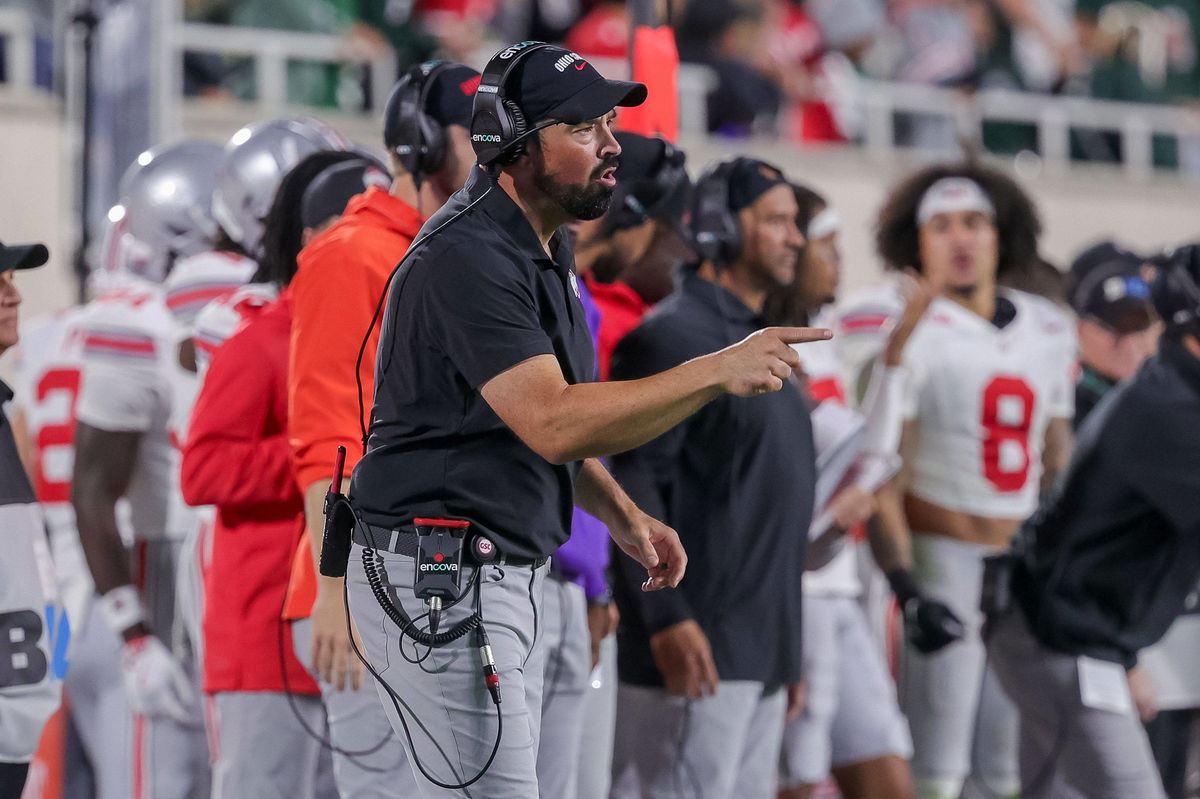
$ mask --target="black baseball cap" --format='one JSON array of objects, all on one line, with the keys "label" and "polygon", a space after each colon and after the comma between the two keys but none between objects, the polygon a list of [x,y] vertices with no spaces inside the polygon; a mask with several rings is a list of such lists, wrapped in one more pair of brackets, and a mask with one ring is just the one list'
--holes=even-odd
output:
[{"label": "black baseball cap", "polygon": [[1146,259],[1109,241],[1104,241],[1086,249],[1075,258],[1070,267],[1070,285],[1068,295],[1071,307],[1080,317],[1092,317],[1119,334],[1138,332],[1150,326],[1156,318],[1149,285],[1141,272]]},{"label": "black baseball cap", "polygon": [[740,158],[735,162],[730,171],[728,179],[728,202],[730,211],[737,212],[751,205],[766,192],[779,185],[790,185],[782,172],[778,168],[764,162],[750,158]]},{"label": "black baseball cap", "polygon": [[444,126],[454,124],[470,129],[474,95],[481,78],[480,73],[469,67],[458,64],[448,66],[437,74],[426,96],[425,113]]},{"label": "black baseball cap", "polygon": [[504,96],[517,104],[530,125],[550,120],[572,124],[576,124],[602,116],[616,107],[633,107],[642,104],[647,96],[647,88],[643,83],[606,79],[582,56],[559,46],[541,47],[526,56],[509,77]]},{"label": "black baseball cap", "polygon": [[300,213],[302,226],[306,228],[316,227],[333,217],[340,216],[351,198],[373,186],[387,190],[391,183],[391,178],[383,164],[372,158],[363,157],[337,163],[320,172],[312,181],[302,195]]},{"label": "black baseball cap", "polygon": [[5,245],[0,241],[0,272],[11,270],[26,269],[34,268],[45,264],[49,256],[48,249],[42,243],[10,245]]},{"label": "black baseball cap", "polygon": [[619,131],[614,135],[622,149],[616,174],[618,183],[608,220],[608,230],[617,230],[638,225],[649,219],[657,219],[680,225],[685,210],[691,183],[684,167],[686,160],[684,153],[661,138],[647,136],[627,131]]}]

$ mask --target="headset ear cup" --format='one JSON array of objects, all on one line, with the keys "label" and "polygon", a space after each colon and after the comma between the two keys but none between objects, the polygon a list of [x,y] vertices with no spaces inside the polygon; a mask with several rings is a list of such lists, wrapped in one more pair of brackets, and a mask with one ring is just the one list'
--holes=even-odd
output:
[{"label": "headset ear cup", "polygon": [[724,212],[724,216],[727,226],[726,232],[723,242],[725,264],[730,264],[736,261],[741,255],[743,239],[740,216],[726,208]]},{"label": "headset ear cup", "polygon": [[509,122],[508,129],[503,136],[502,153],[498,161],[503,166],[507,166],[516,162],[526,151],[526,146],[524,141],[513,146],[508,143],[523,136],[527,129],[527,122],[521,109],[515,102],[507,99],[501,99],[501,105]]},{"label": "headset ear cup", "polygon": [[422,146],[419,154],[418,167],[422,175],[430,175],[439,171],[443,165],[446,153],[446,137],[444,129],[435,121],[423,113],[419,113],[417,125],[421,133]]}]

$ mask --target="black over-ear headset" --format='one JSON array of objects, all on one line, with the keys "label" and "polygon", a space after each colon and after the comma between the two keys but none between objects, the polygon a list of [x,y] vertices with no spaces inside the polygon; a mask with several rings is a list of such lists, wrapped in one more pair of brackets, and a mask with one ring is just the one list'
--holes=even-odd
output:
[{"label": "black over-ear headset", "polygon": [[505,96],[507,79],[518,64],[532,52],[552,45],[545,42],[524,41],[503,49],[492,58],[484,69],[474,101],[471,125],[471,141],[479,164],[488,167],[495,165],[504,166],[512,164],[525,152],[524,139],[546,125],[530,129],[521,108]]},{"label": "black over-ear headset", "polygon": [[413,66],[393,89],[385,107],[384,136],[385,146],[395,155],[400,165],[411,174],[419,187],[422,177],[436,172],[442,167],[446,153],[446,135],[443,126],[425,112],[425,104],[430,90],[439,74],[450,66],[448,62],[434,60]]},{"label": "black over-ear headset", "polygon": [[[648,184],[638,190],[636,197],[633,191],[626,190],[621,197],[621,204],[606,217],[606,229],[609,231],[638,226],[656,217],[664,205],[673,199],[689,180],[685,167],[686,155],[667,140],[660,140],[664,146],[664,151],[658,167],[649,178]],[[622,179],[618,170],[618,181]]]},{"label": "black over-ear headset", "polygon": [[782,178],[784,172],[773,165],[754,158],[739,157],[710,166],[702,175],[695,185],[692,196],[690,227],[693,247],[702,260],[712,263],[716,268],[721,269],[736,261],[740,254],[743,242],[743,235],[737,215],[730,208],[730,181],[734,171],[747,164],[755,164],[760,169],[771,170]]},{"label": "black over-ear headset", "polygon": [[739,220],[729,207],[729,180],[735,166],[748,159],[737,158],[712,165],[704,172],[694,187],[692,198],[690,228],[693,247],[702,260],[721,268],[735,261],[740,253],[742,242],[742,233]]}]

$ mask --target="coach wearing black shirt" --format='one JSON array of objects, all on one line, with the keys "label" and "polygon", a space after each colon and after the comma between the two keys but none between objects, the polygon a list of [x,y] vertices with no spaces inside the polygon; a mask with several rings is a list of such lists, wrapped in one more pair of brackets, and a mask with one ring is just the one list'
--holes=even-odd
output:
[{"label": "coach wearing black shirt", "polygon": [[[639,505],[676,528],[690,556],[688,580],[676,592],[642,594],[635,562],[616,556],[614,594],[622,615],[618,633],[618,735],[614,755],[613,799],[704,796],[710,799],[755,799],[773,795],[789,686],[794,709],[799,710],[801,670],[801,577],[815,490],[815,452],[807,402],[791,380],[781,391],[761,399],[721,398],[670,431],[634,451],[613,458],[614,474]],[[797,205],[792,188],[777,169],[754,159],[741,158],[714,167],[696,184],[690,225],[705,264],[684,274],[680,287],[619,343],[613,358],[613,379],[640,378],[733,343],[765,324],[760,312],[768,292],[791,284],[804,238],[796,225]]]},{"label": "coach wearing black shirt", "polygon": [[[675,586],[687,562],[674,530],[646,515],[618,487],[595,457],[622,451],[656,437],[725,392],[747,395],[777,392],[799,359],[787,344],[827,337],[828,332],[781,327],[758,332],[735,345],[662,374],[627,383],[589,383],[593,360],[570,251],[558,229],[566,222],[602,215],[611,199],[620,150],[612,131],[615,105],[638,105],[645,97],[644,85],[604,80],[587,61],[559,47],[526,42],[501,51],[487,67],[477,93],[471,136],[482,166],[425,226],[431,237],[411,249],[391,289],[379,344],[369,450],[354,471],[350,498],[365,524],[357,526],[347,576],[350,605],[370,663],[405,702],[411,745],[390,700],[383,703],[417,766],[443,782],[467,782],[486,764],[496,737],[497,718],[485,690],[473,635],[434,649],[418,664],[413,646],[385,616],[364,575],[368,562],[378,567],[386,593],[414,619],[426,610],[413,594],[414,517],[440,517],[471,522],[471,532],[486,535],[503,557],[500,564],[462,569],[464,587],[479,576],[482,615],[503,687],[503,731],[493,763],[469,790],[472,797],[535,798],[543,656],[537,631],[544,560],[566,540],[572,502],[605,522],[617,544],[651,572],[645,591]],[[443,614],[443,631],[468,616],[475,602],[469,594]],[[423,796],[461,796],[419,779]],[[495,110],[502,107],[509,121],[497,126]]]},{"label": "coach wearing black shirt", "polygon": [[988,647],[997,675],[1021,712],[1020,750],[1023,799],[1051,796],[1056,784],[1068,785],[1091,799],[1153,799],[1164,795],[1146,737],[1130,698],[1125,671],[1135,664],[1137,651],[1160,640],[1181,610],[1200,573],[1200,289],[1184,270],[1176,268],[1159,275],[1152,289],[1156,308],[1167,325],[1157,352],[1136,375],[1107,394],[1081,428],[1073,463],[1052,497],[1021,532],[1012,584],[1015,608],[995,621]]}]

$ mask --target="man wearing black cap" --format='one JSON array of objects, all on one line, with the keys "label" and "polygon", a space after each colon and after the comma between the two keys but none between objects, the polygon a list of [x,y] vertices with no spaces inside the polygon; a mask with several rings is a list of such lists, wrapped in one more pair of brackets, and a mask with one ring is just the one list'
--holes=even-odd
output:
[{"label": "man wearing black cap", "polygon": [[667,141],[621,130],[615,135],[622,148],[617,191],[608,212],[598,219],[579,223],[575,261],[602,316],[597,348],[600,379],[608,379],[612,351],[623,336],[636,327],[648,309],[673,291],[676,271],[695,257],[682,229],[691,183],[685,168],[685,154]]},{"label": "man wearing black cap", "polygon": [[995,568],[990,602],[988,651],[1000,681],[1020,711],[1020,764],[1023,799],[1058,796],[1065,788],[1094,799],[1153,798],[1165,795],[1127,683],[1126,671],[1136,664],[1138,651],[1160,639],[1182,609],[1200,574],[1200,424],[1200,289],[1184,268],[1165,268],[1150,286],[1154,305],[1166,325],[1157,352],[1134,376],[1111,391],[1081,428],[1070,470],[1013,542],[1010,576]]},{"label": "man wearing black cap", "polygon": [[[300,658],[320,681],[329,716],[338,786],[344,796],[380,797],[412,792],[412,776],[398,745],[375,746],[389,735],[389,726],[379,707],[373,686],[363,682],[363,669],[351,651],[346,622],[342,580],[317,576],[315,565],[323,522],[322,501],[329,483],[332,458],[337,446],[345,446],[352,465],[361,451],[361,419],[355,382],[361,381],[365,397],[371,397],[376,336],[371,337],[361,369],[355,369],[357,355],[390,272],[410,246],[424,220],[462,184],[472,163],[467,130],[478,72],[446,61],[416,65],[394,88],[385,110],[384,137],[394,175],[389,188],[373,184],[348,201],[340,219],[306,245],[297,258],[297,272],[290,285],[293,315],[288,376],[289,436],[297,481],[304,492],[307,531],[293,564],[292,585],[284,617],[293,620],[293,640]],[[314,197],[307,209],[316,216],[322,214]]]},{"label": "man wearing black cap", "polygon": [[[828,332],[775,327],[662,374],[624,383],[590,383],[594,358],[563,224],[604,214],[611,200],[620,150],[612,132],[616,105],[638,105],[645,97],[644,85],[607,80],[577,54],[542,43],[524,43],[502,50],[489,63],[476,96],[472,135],[481,167],[424,229],[431,235],[404,261],[389,295],[382,328],[368,452],[355,470],[349,499],[359,515],[345,579],[367,658],[396,699],[384,703],[416,766],[444,784],[461,785],[480,775],[469,791],[475,797],[535,798],[544,652],[538,627],[546,558],[565,541],[574,502],[604,522],[619,547],[641,562],[645,591],[673,587],[682,577],[687,560],[674,531],[636,507],[596,459],[654,439],[723,393],[750,395],[777,392],[798,360],[787,343],[828,337]],[[415,597],[414,575],[428,571],[459,572],[461,598],[443,609],[439,630],[449,633],[482,617],[482,626],[449,643],[414,649],[412,624],[403,633],[387,616],[416,618],[417,637],[430,627],[423,615],[436,608]],[[447,568],[442,550],[415,566],[418,517],[426,528],[468,530],[462,568]],[[422,797],[459,795],[421,780]]]},{"label": "man wearing black cap", "polygon": [[1069,301],[1078,318],[1078,334],[1081,371],[1076,387],[1073,427],[1077,430],[1103,396],[1119,382],[1133,375],[1144,360],[1154,354],[1161,329],[1150,300],[1149,288],[1144,275],[1145,259],[1108,241],[1093,245],[1076,257],[1070,268]]},{"label": "man wearing black cap", "polygon": [[[613,797],[746,799],[773,796],[785,713],[801,709],[801,580],[815,491],[815,449],[807,402],[791,379],[776,393],[760,399],[720,398],[676,428],[635,450],[613,458],[614,475],[644,509],[676,527],[691,556],[689,580],[678,591],[644,595],[638,588],[639,570],[628,556],[615,557],[614,595],[619,605],[617,738],[613,767]],[[779,169],[753,159],[741,158],[712,167],[695,185],[691,218],[693,240],[705,263],[684,273],[680,287],[617,345],[612,370],[613,379],[636,379],[677,365],[705,352],[729,345],[764,324],[761,312],[768,292],[792,283],[804,238],[796,224],[798,206],[792,189]]]},{"label": "man wearing black cap", "polygon": [[[58,706],[64,664],[55,655],[62,614],[49,579],[52,574],[41,511],[18,454],[10,422],[0,408],[0,658],[0,797],[19,797],[44,723]],[[34,268],[45,263],[49,255],[44,245],[0,245],[0,354],[18,342],[18,307],[22,299],[13,281],[14,270]],[[13,391],[0,380],[0,405],[12,399]]]}]

